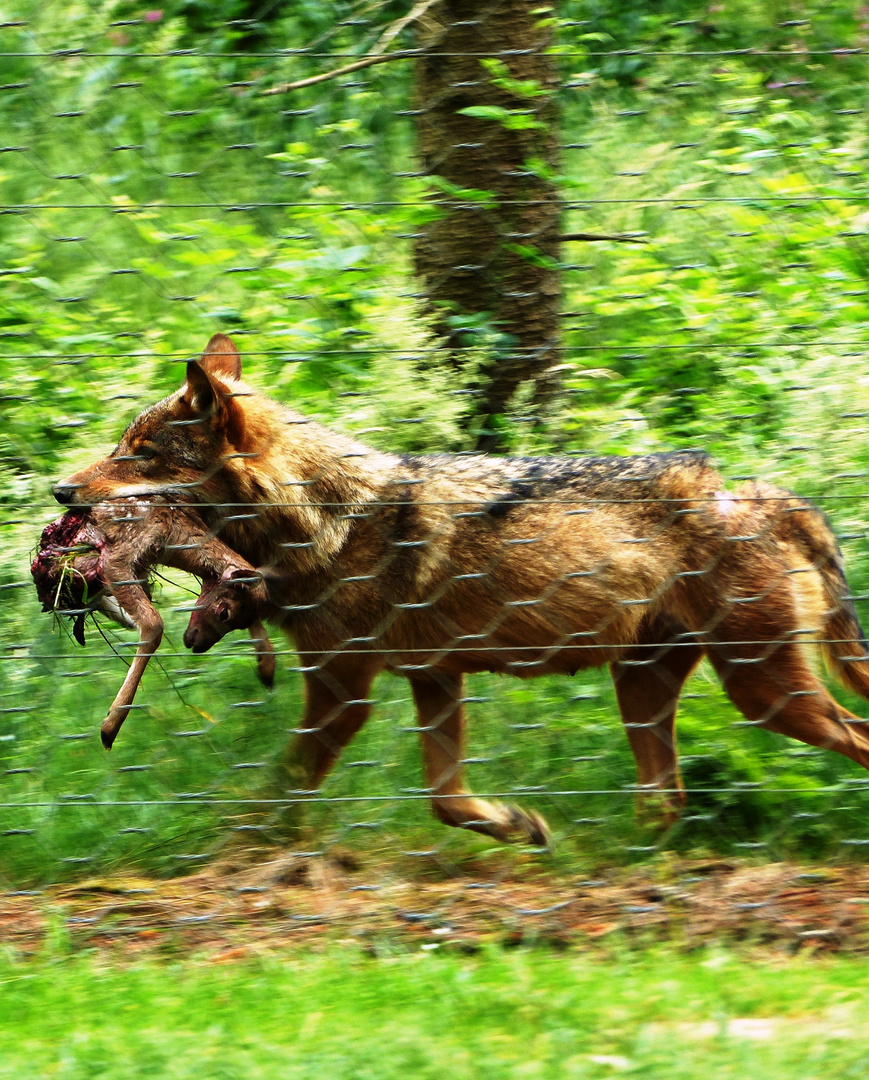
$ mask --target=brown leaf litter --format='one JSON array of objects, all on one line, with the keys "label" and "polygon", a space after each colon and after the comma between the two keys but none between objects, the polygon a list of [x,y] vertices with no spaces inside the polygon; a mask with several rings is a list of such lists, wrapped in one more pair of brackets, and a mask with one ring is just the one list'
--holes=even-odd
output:
[{"label": "brown leaf litter", "polygon": [[504,945],[539,944],[568,949],[611,938],[641,944],[666,940],[686,949],[723,941],[770,945],[794,951],[801,949],[863,953],[869,948],[869,867],[802,867],[789,863],[754,865],[741,861],[687,859],[602,871],[592,880],[551,872],[534,860],[513,856],[453,864],[440,858],[384,861],[334,849],[326,852],[272,854],[261,862],[227,861],[187,877],[164,880],[117,876],[0,895],[0,939],[23,953],[34,953],[61,930],[73,948],[114,948],[132,954],[151,950],[204,952],[219,962],[281,946],[311,946],[331,941],[356,942],[375,952],[393,948],[424,948],[473,952],[487,942]]}]

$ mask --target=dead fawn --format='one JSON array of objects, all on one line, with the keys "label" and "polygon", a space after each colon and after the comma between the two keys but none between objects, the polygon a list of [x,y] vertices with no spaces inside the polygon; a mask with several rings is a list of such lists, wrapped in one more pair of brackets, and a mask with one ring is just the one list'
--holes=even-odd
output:
[{"label": "dead fawn", "polygon": [[[86,511],[70,511],[44,529],[38,554],[31,568],[44,609],[75,616],[74,637],[84,645],[84,617],[92,611],[101,611],[125,627],[139,629],[139,640],[135,657],[101,728],[102,744],[109,750],[131,708],[144,671],[163,638],[163,620],[150,600],[149,573],[157,563],[178,568],[203,579],[203,592],[197,602],[198,606],[223,575],[228,580],[242,579],[249,584],[244,596],[257,599],[259,579],[252,566],[216,538],[204,525],[193,507],[180,509],[142,498],[123,497],[89,507]],[[269,687],[274,682],[274,650],[256,613],[244,610],[244,626],[256,643],[259,677]],[[195,608],[190,618],[193,627],[202,609]]]}]

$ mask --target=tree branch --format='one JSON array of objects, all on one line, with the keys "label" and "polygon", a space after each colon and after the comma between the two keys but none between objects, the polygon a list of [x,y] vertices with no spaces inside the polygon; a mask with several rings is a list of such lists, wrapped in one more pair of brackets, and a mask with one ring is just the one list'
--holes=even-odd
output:
[{"label": "tree branch", "polygon": [[383,52],[400,33],[407,26],[418,20],[438,0],[419,0],[407,15],[397,20],[388,27],[376,42],[375,49],[379,52]]},{"label": "tree branch", "polygon": [[404,51],[387,54],[370,55],[357,61],[325,73],[281,85],[262,91],[262,96],[270,96],[284,93],[330,80],[334,78],[376,65],[395,60],[402,59],[418,55],[418,50],[406,50]]},{"label": "tree branch", "polygon": [[405,50],[388,53],[383,52],[406,27],[420,18],[438,0],[420,0],[409,13],[389,25],[375,43],[374,51],[365,57],[331,71],[271,88],[262,92],[262,96],[271,96],[314,85],[379,64],[418,55],[418,50]]}]

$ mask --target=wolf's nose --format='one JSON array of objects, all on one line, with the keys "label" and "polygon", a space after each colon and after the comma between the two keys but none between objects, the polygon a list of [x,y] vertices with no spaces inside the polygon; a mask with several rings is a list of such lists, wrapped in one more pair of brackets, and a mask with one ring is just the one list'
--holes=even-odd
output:
[{"label": "wolf's nose", "polygon": [[72,485],[61,482],[53,486],[52,493],[56,500],[63,505],[67,505],[71,503],[74,497],[76,488]]}]

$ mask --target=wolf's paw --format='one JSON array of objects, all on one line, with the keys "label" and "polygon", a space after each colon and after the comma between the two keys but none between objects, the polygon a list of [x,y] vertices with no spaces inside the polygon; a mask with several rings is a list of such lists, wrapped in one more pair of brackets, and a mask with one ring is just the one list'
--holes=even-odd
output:
[{"label": "wolf's paw", "polygon": [[224,819],[225,835],[219,847],[219,858],[240,858],[244,861],[260,861],[266,857],[273,857],[275,849],[283,849],[299,841],[303,837],[304,811],[301,806],[294,804],[276,806],[274,799],[261,803],[248,803],[241,812],[227,814]]},{"label": "wolf's paw", "polygon": [[511,805],[506,808],[509,816],[510,839],[519,840],[524,840],[535,846],[550,849],[552,845],[552,834],[546,821],[537,811],[526,811],[515,805]]},{"label": "wolf's paw", "polygon": [[275,811],[269,819],[267,826],[268,835],[275,842],[284,845],[298,841],[301,837],[306,818],[306,808],[303,802],[295,802],[284,805]]},{"label": "wolf's paw", "polygon": [[685,806],[685,793],[679,790],[659,791],[648,789],[637,794],[635,807],[638,821],[642,825],[662,832],[670,829],[678,823]]}]

